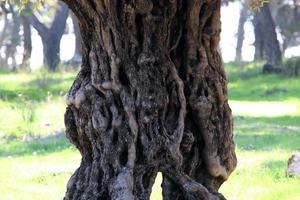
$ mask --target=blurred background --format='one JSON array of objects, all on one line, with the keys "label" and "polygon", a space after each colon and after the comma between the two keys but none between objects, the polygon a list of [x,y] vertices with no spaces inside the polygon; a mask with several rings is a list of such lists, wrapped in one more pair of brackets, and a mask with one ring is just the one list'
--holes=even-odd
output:
[{"label": "blurred background", "polygon": [[[81,61],[81,41],[77,20],[63,3],[45,3],[41,8],[35,9],[27,6],[21,13],[15,5],[0,2],[0,199],[36,200],[45,199],[54,200],[63,198],[67,181],[79,165],[80,157],[78,151],[65,139],[64,126],[65,97],[79,69]],[[243,1],[230,2],[224,1],[222,8],[222,28],[220,50],[222,54],[229,81],[229,98],[234,116],[234,130],[238,161],[238,167],[227,182],[222,186],[221,191],[229,200],[300,200],[300,177],[287,174],[288,158],[300,151],[300,76],[300,6],[298,0],[272,0],[257,12],[250,10]],[[159,175],[153,189],[152,200],[161,200],[160,177]]]}]

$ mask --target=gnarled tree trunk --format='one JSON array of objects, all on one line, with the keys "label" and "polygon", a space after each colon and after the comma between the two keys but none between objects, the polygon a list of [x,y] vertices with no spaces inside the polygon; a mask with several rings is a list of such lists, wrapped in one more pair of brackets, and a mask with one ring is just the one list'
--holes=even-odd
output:
[{"label": "gnarled tree trunk", "polygon": [[116,199],[120,200],[149,199],[151,191],[157,172],[163,172],[163,196],[164,200],[187,199],[225,199],[218,192],[219,187],[228,177],[236,166],[236,160],[232,136],[232,117],[227,98],[227,82],[218,48],[221,28],[220,21],[220,8],[221,0],[202,1],[164,0],[88,0],[64,0],[78,17],[83,41],[83,62],[82,67],[68,95],[67,101],[68,107],[65,115],[66,133],[69,139],[79,150],[82,156],[81,164],[68,182],[65,200],[92,199]]}]

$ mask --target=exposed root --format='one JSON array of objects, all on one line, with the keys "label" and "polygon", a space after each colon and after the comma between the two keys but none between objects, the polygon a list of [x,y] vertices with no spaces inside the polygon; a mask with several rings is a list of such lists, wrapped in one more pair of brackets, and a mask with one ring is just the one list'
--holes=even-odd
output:
[{"label": "exposed root", "polygon": [[118,176],[110,183],[109,188],[109,190],[111,197],[112,200],[135,200],[135,198],[133,194],[133,184],[134,180],[133,178],[133,174],[132,170],[125,168],[118,174]]},{"label": "exposed root", "polygon": [[186,175],[182,172],[177,171],[171,168],[162,168],[163,175],[167,177],[175,183],[182,191],[184,195],[187,199],[191,199],[195,200],[199,199],[212,200],[222,200],[219,196],[209,192],[207,188],[201,184],[195,181],[188,176]]}]

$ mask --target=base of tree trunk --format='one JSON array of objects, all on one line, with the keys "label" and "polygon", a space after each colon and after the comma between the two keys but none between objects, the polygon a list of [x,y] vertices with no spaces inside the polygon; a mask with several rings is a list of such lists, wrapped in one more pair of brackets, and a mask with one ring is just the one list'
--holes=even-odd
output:
[{"label": "base of tree trunk", "polygon": [[262,68],[262,72],[265,74],[276,73],[280,73],[282,72],[282,68],[276,67],[272,65],[267,63],[268,64],[264,64]]}]

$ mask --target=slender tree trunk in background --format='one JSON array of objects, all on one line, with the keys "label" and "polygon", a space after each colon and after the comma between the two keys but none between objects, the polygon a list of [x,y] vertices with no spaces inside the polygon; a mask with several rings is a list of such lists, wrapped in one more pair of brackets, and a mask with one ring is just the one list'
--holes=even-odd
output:
[{"label": "slender tree trunk in background", "polygon": [[62,2],[58,2],[57,5],[57,9],[55,14],[54,19],[49,29],[48,27],[47,27],[39,21],[37,17],[33,14],[29,14],[28,18],[31,24],[38,32],[42,40],[43,46],[44,63],[48,66],[49,70],[54,71],[57,67],[60,61],[60,42],[64,32],[66,24],[66,21],[68,17],[68,12],[69,10],[67,6]]},{"label": "slender tree trunk in background", "polygon": [[6,50],[5,52],[6,58],[6,64],[12,68],[12,70],[16,70],[18,66],[17,65],[16,57],[17,51],[17,46],[19,46],[21,42],[20,30],[21,22],[21,18],[19,13],[12,4],[9,4],[9,12],[11,13],[12,17],[10,23],[10,30],[9,34],[10,37],[6,46]]},{"label": "slender tree trunk in background", "polygon": [[235,61],[239,62],[242,61],[242,50],[244,39],[244,26],[247,20],[248,16],[248,6],[243,3],[242,2],[242,7],[240,11],[239,24],[238,26],[237,37],[236,54]]},{"label": "slender tree trunk in background", "polygon": [[67,100],[68,107],[65,115],[66,133],[68,138],[79,150],[82,156],[81,164],[68,182],[65,200],[93,199],[144,200],[149,199],[152,187],[158,171],[163,173],[163,196],[164,200],[184,199],[199,200],[226,199],[217,192],[222,183],[226,180],[236,166],[232,129],[232,117],[227,98],[227,81],[218,48],[221,28],[220,17],[220,8],[221,0],[202,1],[164,0],[110,0],[83,0],[79,1],[64,0],[78,17],[83,41],[83,65],[69,92]]},{"label": "slender tree trunk in background", "polygon": [[79,26],[78,21],[78,20],[74,14],[72,12],[71,17],[73,24],[75,39],[75,48],[73,57],[67,62],[72,65],[77,65],[77,66],[81,64],[82,60],[82,46],[81,44],[82,40]]},{"label": "slender tree trunk in background", "polygon": [[8,15],[8,11],[4,10],[3,12],[2,10],[1,20],[3,20],[3,27],[0,33],[0,47],[2,47],[5,39],[7,35],[8,20],[7,13]]},{"label": "slender tree trunk in background", "polygon": [[264,40],[260,24],[258,21],[257,15],[255,14],[253,19],[253,23],[255,39],[254,46],[255,48],[254,61],[260,61],[264,59]]},{"label": "slender tree trunk in background", "polygon": [[29,67],[30,65],[30,61],[32,50],[31,30],[30,24],[26,16],[23,15],[25,14],[21,14],[22,25],[23,29],[23,45],[24,49],[22,62],[22,66],[25,67]]},{"label": "slender tree trunk in background", "polygon": [[281,56],[281,52],[279,42],[277,39],[277,36],[274,22],[271,15],[270,10],[267,4],[266,4],[262,7],[260,12],[256,12],[254,16],[255,38],[256,38],[255,43],[255,48],[258,52],[255,53],[255,57],[260,59],[262,55],[263,55],[268,65],[268,66],[272,66],[273,69],[270,69],[270,71],[278,71],[278,69],[281,69],[282,60]]},{"label": "slender tree trunk in background", "polygon": [[[4,6],[4,10],[2,7],[3,13],[3,19],[1,20],[5,21],[3,23],[3,28],[0,33],[0,51],[2,51],[2,50],[5,46],[4,42],[6,37],[7,37],[9,24],[7,14],[8,10],[7,12]],[[5,55],[3,58],[2,55],[0,55],[0,66],[1,68],[6,67],[7,64],[5,60],[6,60]],[[0,6],[3,7],[3,5]]]}]

